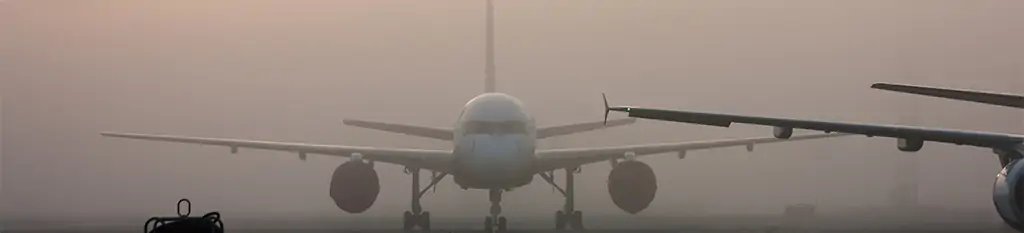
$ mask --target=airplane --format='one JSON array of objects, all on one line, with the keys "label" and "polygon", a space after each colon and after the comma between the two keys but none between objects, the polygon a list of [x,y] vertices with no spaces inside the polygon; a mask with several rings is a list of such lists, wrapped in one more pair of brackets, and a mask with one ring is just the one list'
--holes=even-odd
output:
[{"label": "airplane", "polygon": [[[605,118],[610,111],[625,112],[631,117],[723,127],[728,127],[733,123],[740,123],[771,126],[775,128],[773,136],[780,139],[790,137],[794,128],[865,135],[870,138],[875,136],[897,138],[897,149],[906,152],[916,152],[922,149],[925,141],[989,148],[996,154],[1002,168],[997,175],[993,188],[993,202],[997,212],[1006,224],[1020,232],[1024,232],[1024,166],[1017,166],[1024,156],[1024,135],[1017,135],[993,132],[976,132],[945,129],[890,125],[821,121],[690,111],[672,110],[626,106],[608,107],[605,97]],[[892,83],[874,83],[871,87],[876,89],[973,102],[1024,109],[1024,96],[1020,95]]]},{"label": "airplane", "polygon": [[[430,213],[423,210],[420,199],[449,174],[460,189],[488,189],[491,206],[489,216],[485,217],[484,229],[489,232],[507,230],[507,219],[501,215],[502,193],[530,184],[538,176],[561,192],[565,199],[565,205],[555,214],[555,229],[583,230],[583,213],[574,207],[574,174],[581,173],[581,165],[609,161],[613,169],[609,175],[608,189],[614,203],[622,210],[634,214],[646,209],[653,200],[657,189],[655,176],[650,166],[636,159],[642,156],[675,152],[682,160],[686,151],[738,146],[746,146],[752,152],[754,144],[781,142],[786,140],[769,137],[584,148],[540,150],[536,148],[537,140],[633,123],[637,119],[627,118],[611,122],[601,121],[546,127],[536,127],[534,118],[519,99],[496,91],[493,45],[493,1],[487,3],[485,92],[468,101],[451,129],[348,119],[342,121],[348,125],[449,141],[454,145],[452,150],[433,150],[398,148],[382,148],[336,145],[323,145],[300,143],[133,133],[101,132],[101,136],[122,138],[221,146],[229,148],[231,153],[237,153],[240,148],[280,151],[297,153],[300,160],[306,161],[308,153],[351,158],[335,169],[331,181],[330,196],[338,207],[346,212],[356,214],[364,212],[372,206],[380,191],[380,182],[373,165],[378,162],[402,166],[412,179],[411,209],[403,213],[403,230],[430,230]],[[809,134],[791,137],[788,141],[834,137],[842,134]],[[430,182],[424,189],[420,187],[420,169],[432,171]],[[557,169],[566,171],[564,189],[554,181],[554,173]]]}]

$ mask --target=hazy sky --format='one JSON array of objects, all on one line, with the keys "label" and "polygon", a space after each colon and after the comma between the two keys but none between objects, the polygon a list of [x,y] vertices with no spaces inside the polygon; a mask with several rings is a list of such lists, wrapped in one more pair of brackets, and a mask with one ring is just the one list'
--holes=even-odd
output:
[{"label": "hazy sky", "polygon": [[[245,150],[234,156],[225,148],[100,138],[99,131],[121,131],[389,147],[449,149],[449,143],[342,126],[342,118],[369,119],[450,128],[464,102],[483,91],[483,1],[49,1],[5,0],[0,3],[0,91],[3,95],[3,207],[8,215],[41,216],[122,215],[172,213],[177,198],[191,198],[198,213],[215,209],[238,216],[264,213],[351,217],[334,206],[327,193],[330,175],[343,158],[314,156],[302,163],[294,154]],[[867,87],[873,82],[886,81],[1021,93],[1024,70],[1024,26],[1024,2],[1012,0],[972,1],[811,0],[743,1],[498,0],[496,4],[498,90],[522,98],[542,126],[601,119],[600,92],[616,104],[864,122],[899,123],[1020,133],[1023,114],[1018,110],[874,91]],[[752,154],[740,148],[693,152],[681,162],[671,155],[649,157],[661,187],[654,204],[641,215],[678,214],[690,212],[773,213],[792,203],[818,203],[823,209],[885,204],[897,153],[894,139],[853,137],[839,139],[758,146]],[[992,208],[990,192],[998,164],[990,150],[928,143],[921,152],[921,197],[924,204],[963,208]],[[727,129],[642,120],[636,125],[544,141],[543,148],[575,147],[762,136],[770,135],[767,127],[737,126]],[[481,216],[487,213],[486,191],[462,191],[447,179],[423,203],[436,216]],[[604,184],[610,166],[600,163],[584,167],[578,179],[578,207],[594,215],[627,215],[613,206]],[[533,184],[505,195],[507,216],[549,215],[561,207],[561,197],[539,178]],[[398,166],[379,166],[383,193],[366,216],[397,216],[409,207],[409,179]]]}]

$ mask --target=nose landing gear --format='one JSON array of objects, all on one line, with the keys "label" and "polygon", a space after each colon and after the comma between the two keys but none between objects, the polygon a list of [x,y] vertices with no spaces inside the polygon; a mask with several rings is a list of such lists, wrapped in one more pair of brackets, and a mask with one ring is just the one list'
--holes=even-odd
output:
[{"label": "nose landing gear", "polygon": [[503,190],[499,189],[490,189],[489,194],[491,203],[490,216],[485,217],[484,226],[484,232],[507,232],[507,220],[504,216],[500,216],[501,212],[501,206],[500,204],[502,196]]}]

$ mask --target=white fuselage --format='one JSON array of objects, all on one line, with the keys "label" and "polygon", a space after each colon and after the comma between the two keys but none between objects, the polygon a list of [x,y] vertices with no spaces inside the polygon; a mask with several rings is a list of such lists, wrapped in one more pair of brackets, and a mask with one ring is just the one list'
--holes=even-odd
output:
[{"label": "white fuselage", "polygon": [[498,93],[484,93],[470,100],[465,106],[454,128],[454,161],[453,178],[462,188],[485,189],[509,189],[529,184],[533,180],[536,143],[536,129],[533,118],[527,113],[521,101],[509,95]]}]

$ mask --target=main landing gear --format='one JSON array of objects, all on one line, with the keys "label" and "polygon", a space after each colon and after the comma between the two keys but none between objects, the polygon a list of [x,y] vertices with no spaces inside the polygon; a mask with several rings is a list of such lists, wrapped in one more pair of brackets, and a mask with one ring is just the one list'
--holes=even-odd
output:
[{"label": "main landing gear", "polygon": [[566,174],[565,189],[563,189],[556,184],[554,180],[554,172],[540,173],[541,177],[559,191],[565,198],[565,203],[563,209],[556,212],[555,215],[555,230],[566,230],[566,228],[574,230],[584,230],[582,211],[575,210],[574,201],[574,174],[580,173],[581,169],[577,167],[572,168],[566,169]]},{"label": "main landing gear", "polygon": [[507,229],[507,219],[500,215],[501,211],[501,207],[500,203],[504,190],[500,189],[489,189],[489,194],[491,203],[490,214],[491,215],[486,217],[484,223],[485,227],[484,228],[485,232],[505,232]]},{"label": "main landing gear", "polygon": [[421,190],[420,187],[420,168],[414,168],[406,167],[405,173],[412,175],[412,192],[411,211],[406,211],[403,215],[403,228],[406,232],[412,230],[418,226],[422,230],[428,232],[430,231],[430,213],[422,210],[420,200],[425,193],[433,188],[436,190],[436,186],[439,181],[443,180],[447,173],[434,174],[430,184],[425,188]]}]

